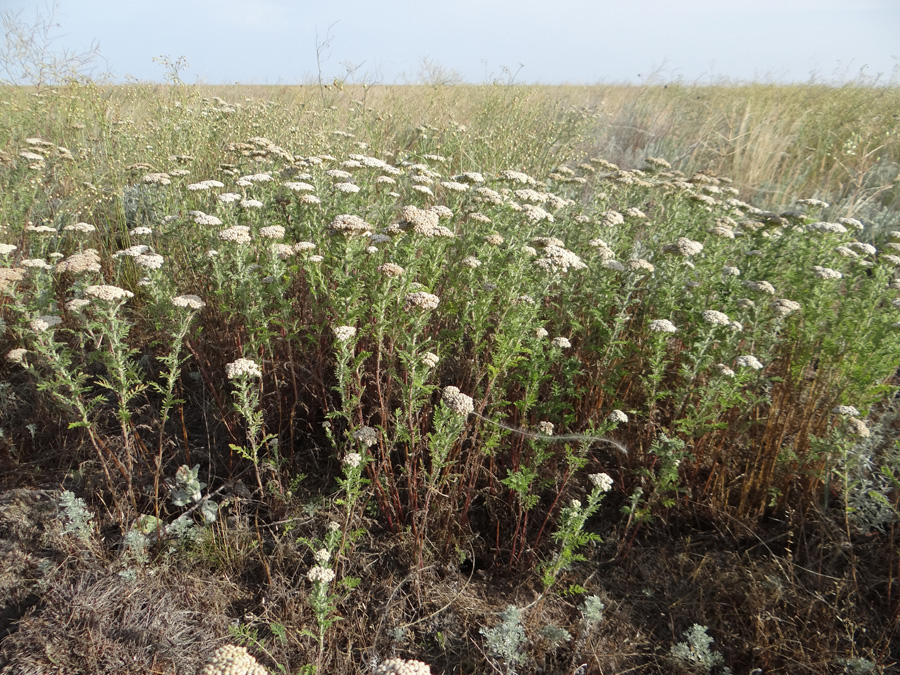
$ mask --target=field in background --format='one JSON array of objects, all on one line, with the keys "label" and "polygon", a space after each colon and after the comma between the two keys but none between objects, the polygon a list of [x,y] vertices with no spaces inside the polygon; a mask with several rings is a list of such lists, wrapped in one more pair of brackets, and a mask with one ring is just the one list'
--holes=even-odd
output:
[{"label": "field in background", "polygon": [[195,672],[217,645],[242,644],[273,672],[358,673],[393,655],[429,662],[433,672],[579,673],[658,672],[877,673],[897,667],[900,596],[896,531],[900,486],[896,382],[900,353],[900,89],[857,86],[738,87],[318,86],[286,87],[101,86],[88,82],[59,88],[0,88],[0,483],[4,508],[0,520],[0,672]]}]

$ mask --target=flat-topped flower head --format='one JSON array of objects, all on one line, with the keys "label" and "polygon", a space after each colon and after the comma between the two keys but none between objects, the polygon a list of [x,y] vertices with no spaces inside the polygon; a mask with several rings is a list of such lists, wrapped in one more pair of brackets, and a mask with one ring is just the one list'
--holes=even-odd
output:
[{"label": "flat-topped flower head", "polygon": [[618,409],[615,409],[609,414],[608,419],[612,422],[619,424],[623,424],[628,422],[629,420],[628,416],[622,411]]},{"label": "flat-topped flower head", "polygon": [[702,312],[702,317],[705,322],[712,325],[730,325],[730,318],[724,313],[714,310],[706,310]]},{"label": "flat-topped flower head", "polygon": [[240,245],[249,244],[252,240],[250,233],[250,228],[247,226],[236,225],[225,229],[218,233],[218,238],[223,241],[234,243]]},{"label": "flat-topped flower head", "polygon": [[438,363],[440,359],[438,355],[432,352],[427,352],[422,355],[422,362],[430,368],[434,368]]},{"label": "flat-topped flower head", "polygon": [[226,364],[226,375],[228,379],[235,379],[247,377],[261,378],[262,374],[260,368],[254,361],[244,358],[238,358],[236,361]]},{"label": "flat-topped flower head", "polygon": [[272,225],[261,228],[259,232],[260,236],[267,239],[279,240],[284,238],[285,234],[285,227],[278,225]]},{"label": "flat-topped flower head", "polygon": [[767,281],[745,281],[744,285],[749,288],[756,291],[765,293],[770,295],[774,295],[776,291],[773,285]]},{"label": "flat-topped flower head", "polygon": [[567,338],[563,337],[555,337],[551,342],[552,346],[562,349],[566,349],[571,347],[571,343]]},{"label": "flat-topped flower head", "polygon": [[856,417],[860,414],[858,410],[853,406],[839,405],[832,409],[831,413],[837,414],[843,416],[849,416]]},{"label": "flat-topped flower head", "polygon": [[101,269],[101,260],[97,251],[93,249],[87,249],[79,253],[74,254],[56,264],[56,271],[59,273],[69,272],[75,274],[86,272],[99,272]]},{"label": "flat-topped flower head", "polygon": [[13,363],[19,364],[23,363],[26,356],[29,350],[22,348],[17,348],[9,351],[6,355],[7,360]]},{"label": "flat-topped flower head", "polygon": [[737,357],[736,361],[736,365],[741,368],[750,368],[754,370],[759,370],[764,367],[762,363],[752,355],[742,355]]},{"label": "flat-topped flower head", "polygon": [[780,317],[784,317],[792,313],[801,309],[800,303],[787,299],[781,298],[775,300],[770,304],[775,314]]},{"label": "flat-topped flower head", "polygon": [[666,319],[659,319],[649,322],[649,328],[652,332],[663,333],[675,333],[677,330],[676,326],[670,321]]},{"label": "flat-topped flower head", "polygon": [[716,366],[716,370],[722,375],[726,377],[732,378],[735,376],[735,372],[729,367],[723,363],[718,363]]},{"label": "flat-topped flower head", "polygon": [[391,262],[385,262],[378,266],[378,271],[385,276],[390,278],[394,278],[402,276],[406,270],[401,266]]},{"label": "flat-topped flower head", "polygon": [[336,339],[340,342],[346,342],[356,336],[357,332],[356,327],[343,325],[341,326],[334,327],[333,331]]},{"label": "flat-topped flower head", "polygon": [[85,293],[100,300],[110,302],[123,301],[131,298],[135,296],[132,292],[113,285],[90,285],[85,288]]},{"label": "flat-topped flower head", "polygon": [[341,214],[334,218],[328,227],[332,230],[336,231],[348,236],[360,235],[370,231],[374,228],[361,217],[350,214]]},{"label": "flat-topped flower head", "polygon": [[662,248],[664,252],[683,256],[687,257],[699,254],[704,248],[702,243],[691,240],[685,237],[678,237],[675,243],[666,245]]},{"label": "flat-topped flower head", "polygon": [[44,332],[61,323],[62,319],[58,316],[54,315],[42,315],[32,320],[29,325],[32,330],[36,332]]},{"label": "flat-topped flower head", "polygon": [[96,232],[96,227],[91,224],[83,222],[78,222],[78,223],[66,225],[63,229],[65,231],[75,232],[84,234]]},{"label": "flat-topped flower head", "polygon": [[3,243],[5,244],[0,244],[0,255],[8,255],[19,248],[15,245],[7,244]]},{"label": "flat-topped flower head", "polygon": [[628,270],[634,273],[653,273],[655,270],[655,266],[646,260],[639,258],[628,260],[625,265]]},{"label": "flat-topped flower head", "polygon": [[816,265],[812,268],[817,278],[827,280],[835,280],[840,279],[844,276],[841,272],[833,269]]},{"label": "flat-topped flower head", "polygon": [[204,666],[199,675],[268,675],[268,671],[255,660],[244,647],[232,645],[225,645],[217,650],[210,661]]},{"label": "flat-topped flower head", "polygon": [[612,478],[607,473],[595,473],[589,475],[589,479],[592,484],[599,489],[600,492],[607,492],[612,488],[614,483]]},{"label": "flat-topped flower head", "polygon": [[554,424],[548,421],[541,421],[538,426],[541,434],[548,436],[552,436],[554,432]]},{"label": "flat-topped flower head", "polygon": [[406,660],[398,658],[392,658],[383,662],[373,671],[373,675],[431,675],[431,671],[429,665],[423,662],[415,660]]},{"label": "flat-topped flower head", "polygon": [[472,398],[460,392],[458,388],[454,386],[448,386],[443,388],[442,396],[442,400],[445,405],[454,412],[460,415],[467,415],[474,411],[474,402]]},{"label": "flat-topped flower head", "polygon": [[405,300],[405,307],[408,311],[413,308],[418,308],[428,310],[436,309],[440,301],[438,296],[422,291],[417,291],[406,295]]},{"label": "flat-topped flower head", "polygon": [[173,297],[172,300],[172,304],[177,307],[195,310],[199,310],[205,307],[205,303],[199,296],[191,294],[186,294]]},{"label": "flat-topped flower head", "polygon": [[362,426],[354,431],[352,434],[353,439],[368,448],[374,446],[378,440],[378,435],[377,430],[369,426]]},{"label": "flat-topped flower head", "polygon": [[335,579],[335,573],[332,569],[324,567],[320,565],[313,566],[307,574],[307,578],[313,583],[328,584]]}]

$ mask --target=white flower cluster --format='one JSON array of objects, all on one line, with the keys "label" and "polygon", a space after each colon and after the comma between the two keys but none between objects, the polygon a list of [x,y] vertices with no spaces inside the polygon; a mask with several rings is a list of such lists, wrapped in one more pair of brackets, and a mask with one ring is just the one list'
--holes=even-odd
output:
[{"label": "white flower cluster", "polygon": [[260,368],[254,361],[244,358],[240,358],[226,365],[226,375],[228,379],[235,379],[243,377],[261,377],[262,375]]},{"label": "white flower cluster", "polygon": [[251,243],[250,227],[238,225],[224,229],[218,233],[218,238],[223,241],[235,243],[241,245]]},{"label": "white flower cluster", "polygon": [[371,231],[374,228],[362,218],[358,216],[350,214],[342,214],[335,217],[329,226],[329,229],[339,232],[347,236],[351,236]]},{"label": "white flower cluster", "polygon": [[17,348],[9,351],[6,355],[7,360],[13,363],[22,363],[28,350],[23,348]]},{"label": "white flower cluster", "polygon": [[360,466],[362,458],[361,454],[357,453],[349,453],[343,458],[343,463],[354,469]]},{"label": "white flower cluster", "polygon": [[314,583],[328,584],[335,578],[335,574],[333,570],[329,568],[320,565],[316,565],[310,569],[307,575],[308,580]]},{"label": "white flower cluster", "polygon": [[812,268],[817,278],[828,280],[832,280],[841,279],[843,275],[841,272],[833,269],[816,265]]},{"label": "white flower cluster", "polygon": [[640,273],[644,272],[651,273],[655,272],[655,266],[645,259],[638,258],[636,259],[631,259],[627,261],[626,266],[629,271],[636,273]]},{"label": "white flower cluster", "polygon": [[63,229],[65,231],[69,231],[81,233],[91,233],[96,231],[96,227],[91,224],[83,222],[78,222],[78,223],[66,225]]},{"label": "white flower cluster", "polygon": [[839,405],[832,409],[832,413],[844,416],[849,416],[856,417],[859,415],[859,411],[853,406]]},{"label": "white flower cluster", "polygon": [[97,251],[93,249],[85,249],[84,251],[74,254],[56,264],[56,272],[61,273],[70,272],[76,274],[83,272],[98,272],[102,269],[100,264],[101,260]]},{"label": "white flower cluster", "polygon": [[776,291],[772,284],[766,281],[745,281],[743,285],[753,290],[765,293],[770,295],[774,295]]},{"label": "white flower cluster", "polygon": [[128,299],[134,296],[132,292],[113,285],[90,285],[85,288],[85,293],[100,300],[111,302],[115,301]]},{"label": "white flower cluster", "polygon": [[594,486],[600,489],[601,492],[607,492],[613,487],[613,479],[606,473],[589,474],[589,479]]},{"label": "white flower cluster", "polygon": [[685,237],[678,237],[675,243],[666,245],[662,248],[664,252],[671,253],[687,257],[699,254],[704,248],[702,243],[691,240]]},{"label": "white flower cluster", "polygon": [[431,675],[431,671],[428,664],[415,660],[407,660],[396,658],[392,658],[383,662],[373,671],[373,675]]},{"label": "white flower cluster", "polygon": [[731,378],[735,376],[735,372],[729,367],[723,363],[717,363],[716,368],[721,375]]},{"label": "white flower cluster", "polygon": [[140,266],[152,270],[157,270],[161,268],[165,261],[163,256],[153,253],[151,254],[143,254],[135,257],[135,263]]},{"label": "white flower cluster", "polygon": [[259,233],[263,238],[279,240],[284,238],[285,234],[285,227],[278,225],[274,225],[270,226],[267,226],[260,229]]},{"label": "white flower cluster", "polygon": [[217,180],[207,180],[187,185],[187,190],[192,191],[203,191],[210,190],[214,188],[223,188],[224,184]]},{"label": "white flower cluster", "polygon": [[352,435],[353,439],[359,442],[368,448],[373,446],[377,443],[378,437],[378,432],[373,427],[367,426],[363,426],[353,432]]},{"label": "white flower cluster", "polygon": [[378,266],[377,270],[385,276],[393,278],[402,276],[405,271],[405,269],[401,266],[391,262],[386,262]]},{"label": "white flower cluster", "polygon": [[17,245],[6,244],[0,244],[0,255],[7,255],[18,249]]},{"label": "white flower cluster", "polygon": [[217,650],[210,661],[204,666],[199,675],[268,675],[268,673],[244,647],[233,645],[225,645]]},{"label": "white flower cluster", "polygon": [[59,316],[53,315],[42,315],[32,320],[29,325],[34,332],[43,332],[48,330],[52,327],[59,324],[63,321]]},{"label": "white flower cluster", "polygon": [[618,409],[615,409],[609,414],[608,419],[613,422],[619,424],[627,423],[629,420],[628,416],[622,411]]},{"label": "white flower cluster", "polygon": [[676,326],[670,321],[666,319],[658,319],[650,322],[649,328],[652,332],[665,333],[675,333],[677,330]]},{"label": "white flower cluster", "polygon": [[539,429],[541,434],[549,436],[552,436],[554,432],[554,424],[548,421],[541,421],[539,424]]},{"label": "white flower cluster", "polygon": [[566,271],[569,269],[584,269],[588,266],[582,261],[578,255],[560,246],[551,244],[544,246],[543,251],[544,257],[534,260],[535,265],[547,271]]},{"label": "white flower cluster", "polygon": [[405,308],[409,310],[415,307],[427,310],[433,310],[439,305],[439,297],[435,295],[421,291],[410,293],[405,296]]},{"label": "white flower cluster", "polygon": [[177,307],[195,310],[201,310],[205,305],[205,303],[199,296],[191,294],[183,295],[172,297],[172,304]]},{"label": "white flower cluster", "polygon": [[336,339],[340,342],[345,342],[351,339],[358,333],[356,327],[343,325],[332,328]]},{"label": "white flower cluster", "polygon": [[730,319],[727,314],[714,310],[706,310],[702,312],[702,317],[705,322],[714,325],[729,325]]},{"label": "white flower cluster", "polygon": [[448,386],[443,388],[442,399],[444,404],[454,412],[461,415],[467,415],[474,411],[474,402],[472,398],[460,392],[458,388],[454,386]]},{"label": "white flower cluster", "polygon": [[844,234],[848,232],[847,228],[838,223],[822,222],[817,222],[807,225],[807,230],[823,233],[840,234]]},{"label": "white flower cluster", "polygon": [[736,366],[743,368],[750,368],[754,370],[759,370],[764,367],[762,363],[752,355],[742,355],[737,357],[736,362]]},{"label": "white flower cluster", "polygon": [[423,363],[430,368],[434,368],[438,363],[440,359],[439,359],[438,355],[432,352],[427,352],[422,355],[422,359]]},{"label": "white flower cluster", "polygon": [[798,302],[782,298],[774,300],[771,304],[771,306],[775,314],[780,317],[784,317],[792,313],[801,309],[801,306]]},{"label": "white flower cluster", "polygon": [[555,337],[551,342],[552,345],[557,348],[566,349],[571,347],[571,343],[567,338],[563,337]]}]

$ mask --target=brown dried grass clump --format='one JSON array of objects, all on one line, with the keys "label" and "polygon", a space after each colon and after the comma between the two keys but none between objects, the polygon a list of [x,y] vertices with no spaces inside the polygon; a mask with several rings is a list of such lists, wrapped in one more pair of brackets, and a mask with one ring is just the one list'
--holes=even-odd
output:
[{"label": "brown dried grass clump", "polygon": [[27,673],[89,673],[93,674],[156,673],[196,673],[220,636],[226,633],[228,607],[238,590],[227,582],[200,579],[160,568],[153,575],[139,573],[137,580],[130,580],[111,570],[77,570],[65,579],[57,579],[41,597],[40,604],[19,621],[16,631],[5,638],[0,649],[0,673],[7,675]]}]

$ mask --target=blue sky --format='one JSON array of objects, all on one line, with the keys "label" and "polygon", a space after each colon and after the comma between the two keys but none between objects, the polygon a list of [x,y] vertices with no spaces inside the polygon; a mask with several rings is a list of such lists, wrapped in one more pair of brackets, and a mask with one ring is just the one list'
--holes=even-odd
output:
[{"label": "blue sky", "polygon": [[[326,2],[274,0],[58,0],[56,46],[82,50],[96,40],[103,56],[97,71],[109,70],[116,79],[162,80],[165,72],[152,58],[184,56],[189,66],[181,76],[187,82],[282,84],[312,82],[317,78],[316,45],[331,37],[321,54],[323,77],[388,84],[420,81],[426,62],[467,82],[504,81],[552,83],[638,83],[652,76],[657,80],[708,83],[722,80],[796,82],[849,80],[863,71],[869,78],[900,79],[900,0],[502,0],[416,0],[334,0]],[[0,0],[0,10],[23,10],[22,19],[29,20],[48,4],[43,0]]]}]

